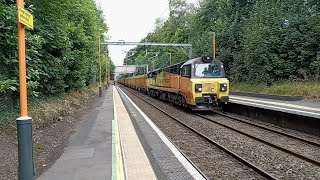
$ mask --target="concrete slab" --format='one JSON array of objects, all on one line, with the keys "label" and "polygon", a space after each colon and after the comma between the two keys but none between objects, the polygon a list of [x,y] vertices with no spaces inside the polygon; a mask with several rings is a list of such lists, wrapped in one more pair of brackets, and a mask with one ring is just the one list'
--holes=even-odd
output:
[{"label": "concrete slab", "polygon": [[64,160],[77,159],[88,158],[92,157],[94,152],[94,148],[88,148],[86,149],[77,149],[69,150],[65,151],[63,155],[60,158],[60,160]]},{"label": "concrete slab", "polygon": [[106,171],[104,166],[98,165],[93,165],[91,166],[84,166],[76,169],[76,173],[75,174],[74,179],[81,180],[87,180],[106,179],[107,176],[108,178],[108,171]]}]

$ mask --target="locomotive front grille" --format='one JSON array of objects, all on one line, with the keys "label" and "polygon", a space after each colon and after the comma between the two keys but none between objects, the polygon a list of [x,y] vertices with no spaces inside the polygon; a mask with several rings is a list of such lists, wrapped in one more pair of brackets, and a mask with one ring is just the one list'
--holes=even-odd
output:
[{"label": "locomotive front grille", "polygon": [[216,94],[203,94],[203,96],[201,97],[197,97],[195,98],[196,104],[210,103],[213,104],[211,103],[216,103]]},{"label": "locomotive front grille", "polygon": [[211,92],[212,90],[212,83],[204,83],[202,87],[202,91],[205,92]]}]

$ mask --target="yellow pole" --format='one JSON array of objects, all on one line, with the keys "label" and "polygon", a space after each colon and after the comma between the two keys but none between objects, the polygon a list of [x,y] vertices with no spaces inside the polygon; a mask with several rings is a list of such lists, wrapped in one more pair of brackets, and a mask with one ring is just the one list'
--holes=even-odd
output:
[{"label": "yellow pole", "polygon": [[170,54],[170,66],[172,63],[172,53],[168,53]]},{"label": "yellow pole", "polygon": [[107,80],[109,86],[110,80],[110,64],[108,60],[108,79]]},{"label": "yellow pole", "polygon": [[[35,174],[34,167],[33,154],[32,131],[32,118],[28,117],[27,104],[27,93],[26,70],[26,64],[25,33],[25,29],[23,24],[18,21],[17,23],[18,39],[18,47],[19,81],[20,105],[20,117],[16,119],[17,129],[18,151],[18,180],[33,180]],[[24,0],[16,0],[17,9],[19,7],[24,8]],[[18,12],[17,15],[18,17]]]},{"label": "yellow pole", "polygon": [[100,50],[101,52],[100,45],[100,32],[99,30],[98,37],[98,53],[99,67],[99,95],[101,98],[102,94],[102,85],[101,70],[101,57]]},{"label": "yellow pole", "polygon": [[216,44],[215,35],[215,31],[213,34],[213,58],[217,57],[216,56]]},{"label": "yellow pole", "polygon": [[[26,54],[25,43],[25,31],[24,26],[23,24],[18,22],[17,29],[18,27],[18,51],[19,71],[19,77],[20,101],[20,113],[21,117],[23,117],[28,116],[27,107],[27,94],[26,75],[26,57],[25,52]],[[17,0],[17,6],[24,7],[24,1],[22,0]]]},{"label": "yellow pole", "polygon": [[108,59],[106,57],[106,89],[108,85]]}]

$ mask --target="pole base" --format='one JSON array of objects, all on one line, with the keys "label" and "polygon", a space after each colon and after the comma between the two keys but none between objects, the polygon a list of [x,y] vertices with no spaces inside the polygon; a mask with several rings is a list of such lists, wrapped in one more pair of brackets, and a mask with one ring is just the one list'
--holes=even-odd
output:
[{"label": "pole base", "polygon": [[99,97],[102,97],[102,87],[99,87]]},{"label": "pole base", "polygon": [[32,119],[33,118],[25,116],[27,117],[21,117],[16,120],[17,128],[18,148],[18,163],[19,161],[18,170],[18,179],[21,180],[34,180],[35,171],[34,167],[33,154],[32,131]]}]

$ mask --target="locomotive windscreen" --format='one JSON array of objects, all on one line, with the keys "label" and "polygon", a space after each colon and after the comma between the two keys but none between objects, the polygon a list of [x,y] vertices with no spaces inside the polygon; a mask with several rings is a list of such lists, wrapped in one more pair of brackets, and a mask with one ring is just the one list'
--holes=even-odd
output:
[{"label": "locomotive windscreen", "polygon": [[217,77],[223,77],[225,76],[224,72],[223,65],[219,63],[218,64],[214,63],[198,63],[200,64],[195,64],[195,77],[201,77],[199,78],[206,77],[212,78]]}]

